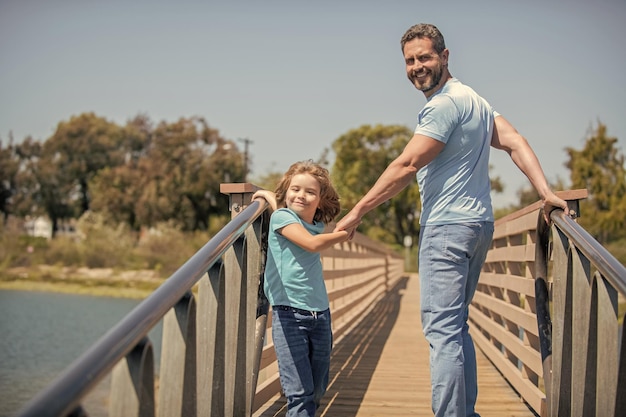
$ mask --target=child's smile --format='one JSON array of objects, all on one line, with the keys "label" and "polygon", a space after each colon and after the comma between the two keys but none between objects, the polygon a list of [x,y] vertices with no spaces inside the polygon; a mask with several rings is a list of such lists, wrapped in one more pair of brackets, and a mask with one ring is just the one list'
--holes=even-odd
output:
[{"label": "child's smile", "polygon": [[320,201],[320,184],[316,178],[309,174],[298,174],[293,176],[286,194],[285,201],[288,208],[292,210],[307,223],[312,223]]}]

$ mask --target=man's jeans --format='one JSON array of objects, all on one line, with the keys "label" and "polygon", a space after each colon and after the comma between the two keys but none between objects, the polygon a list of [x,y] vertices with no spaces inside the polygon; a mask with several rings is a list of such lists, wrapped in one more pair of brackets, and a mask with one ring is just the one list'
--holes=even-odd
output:
[{"label": "man's jeans", "polygon": [[430,366],[432,389],[432,407],[436,417],[455,417],[478,416],[474,409],[477,396],[477,377],[475,351],[473,341],[468,331],[468,308],[477,286],[480,273],[492,240],[494,227],[492,222],[477,222],[475,223],[429,226],[422,226],[420,231],[419,248],[419,267],[421,311],[423,331],[430,345]]},{"label": "man's jeans", "polygon": [[272,321],[272,337],[278,362],[281,385],[287,400],[287,417],[314,417],[321,398],[325,394],[329,379],[330,356],[333,342],[332,336],[330,311],[313,312],[282,306],[273,306]]}]

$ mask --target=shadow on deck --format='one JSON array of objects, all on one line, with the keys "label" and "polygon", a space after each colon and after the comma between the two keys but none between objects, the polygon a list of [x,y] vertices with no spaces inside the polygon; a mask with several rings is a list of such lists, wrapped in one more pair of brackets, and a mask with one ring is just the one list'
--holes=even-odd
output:
[{"label": "shadow on deck", "polygon": [[[337,417],[402,416],[423,416],[432,415],[430,404],[430,386],[428,346],[421,329],[419,310],[419,283],[417,274],[400,279],[392,291],[372,307],[354,327],[336,342],[331,360],[331,381],[326,395],[318,412],[319,416]],[[479,350],[477,354],[479,378],[479,401],[476,409],[483,417],[522,416],[536,416],[521,400],[519,396]],[[276,417],[285,415],[285,397],[276,396],[253,415],[257,417]]]}]

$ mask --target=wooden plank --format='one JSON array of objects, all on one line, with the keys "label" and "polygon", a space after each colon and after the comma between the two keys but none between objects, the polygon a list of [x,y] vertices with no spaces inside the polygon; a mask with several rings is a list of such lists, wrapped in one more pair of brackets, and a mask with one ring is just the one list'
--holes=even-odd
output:
[{"label": "wooden plank", "polygon": [[[536,335],[538,334],[537,320],[535,315],[511,304],[479,292],[476,292],[472,305],[480,306],[520,326],[527,332]],[[485,319],[488,321],[493,321],[488,318]]]},{"label": "wooden plank", "polygon": [[[363,315],[362,320],[336,341],[331,361],[330,384],[317,415],[328,417],[432,416],[430,401],[429,347],[421,330],[419,300],[419,284],[416,273],[409,278],[399,280],[398,285]],[[534,417],[533,413],[504,379],[482,352],[477,351],[479,382],[479,396],[476,410],[482,417]],[[284,416],[286,408],[284,397],[275,396],[254,413],[254,417],[273,417]]]},{"label": "wooden plank", "polygon": [[[489,319],[478,309],[472,308],[470,314],[470,318],[493,338],[503,345],[518,359],[526,366],[538,375],[542,375],[542,365],[540,353],[528,346],[524,345],[522,340],[518,336],[513,334],[506,329],[495,322]],[[500,356],[504,357],[502,352],[498,351]]]},{"label": "wooden plank", "polygon": [[496,248],[489,251],[486,262],[525,262],[534,261],[534,256],[535,244],[528,244],[526,245],[512,246]]},{"label": "wooden plank", "polygon": [[479,284],[482,284],[501,288],[505,290],[510,290],[525,295],[533,297],[535,296],[535,281],[529,278],[517,276],[509,274],[499,274],[487,272],[482,272],[480,278]]}]

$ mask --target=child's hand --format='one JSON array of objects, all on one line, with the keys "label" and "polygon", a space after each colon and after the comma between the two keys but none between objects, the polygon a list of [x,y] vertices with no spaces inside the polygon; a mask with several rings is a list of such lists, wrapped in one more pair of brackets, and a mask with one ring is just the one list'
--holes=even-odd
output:
[{"label": "child's hand", "polygon": [[277,208],[277,204],[275,194],[274,192],[267,190],[258,190],[253,194],[252,199],[253,200],[257,199],[258,198],[262,198],[266,200],[269,204],[271,208],[271,211],[275,211]]},{"label": "child's hand", "polygon": [[347,233],[345,240],[352,240],[356,232],[357,226],[355,226],[342,230],[343,231]]},{"label": "child's hand", "polygon": [[348,240],[352,240],[356,232],[358,225],[350,229],[349,230],[349,235]]}]

